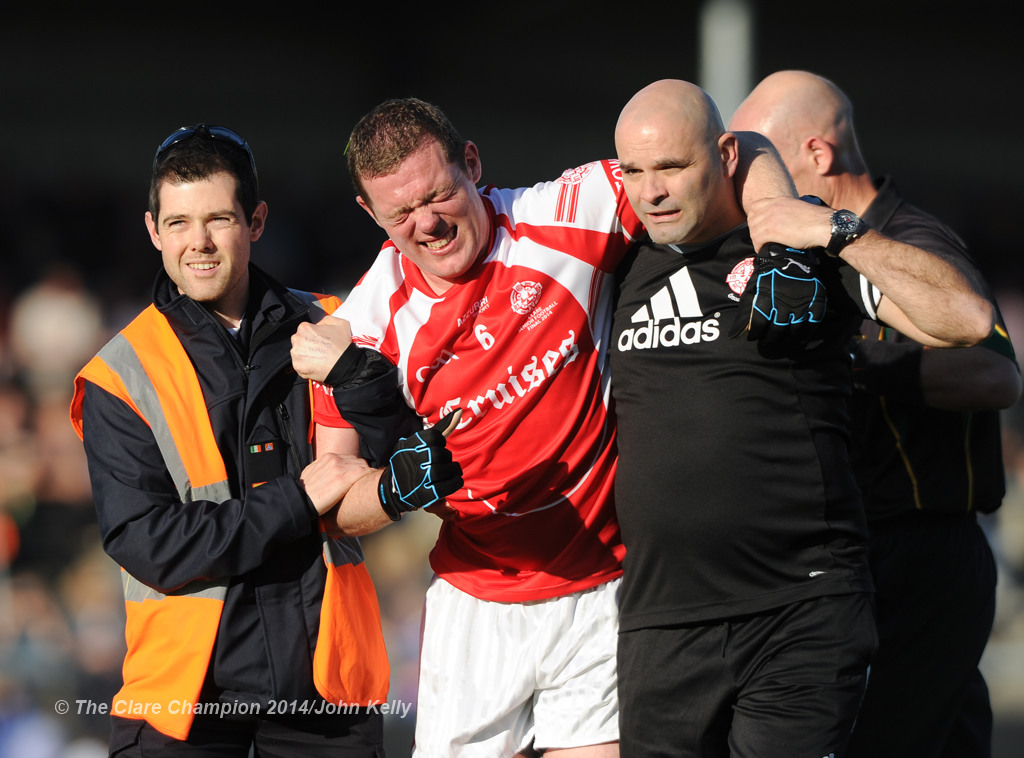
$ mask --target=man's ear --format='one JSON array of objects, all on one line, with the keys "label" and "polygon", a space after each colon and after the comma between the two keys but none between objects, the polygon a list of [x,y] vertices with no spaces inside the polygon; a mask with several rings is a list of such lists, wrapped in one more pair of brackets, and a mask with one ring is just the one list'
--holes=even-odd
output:
[{"label": "man's ear", "polygon": [[467,141],[464,148],[467,171],[469,177],[474,185],[478,184],[482,176],[482,164],[477,146],[471,141]]},{"label": "man's ear", "polygon": [[257,206],[250,224],[250,241],[254,242],[258,240],[262,234],[265,228],[265,223],[268,212],[268,206],[264,201],[260,201]]},{"label": "man's ear", "polygon": [[825,139],[815,136],[806,138],[801,144],[801,157],[810,162],[814,173],[820,176],[825,176],[832,172],[836,156],[834,147]]},{"label": "man's ear", "polygon": [[357,195],[356,200],[360,207],[368,213],[374,221],[379,227],[383,228],[381,224],[378,220],[369,204],[361,195]]},{"label": "man's ear", "polygon": [[151,212],[147,211],[145,214],[145,221],[152,243],[156,248],[157,250],[162,251],[160,239],[158,234],[156,222],[153,217]]},{"label": "man's ear", "polygon": [[734,177],[739,164],[739,144],[738,139],[734,133],[730,132],[725,132],[718,138],[718,147],[723,170],[723,175],[727,177]]}]

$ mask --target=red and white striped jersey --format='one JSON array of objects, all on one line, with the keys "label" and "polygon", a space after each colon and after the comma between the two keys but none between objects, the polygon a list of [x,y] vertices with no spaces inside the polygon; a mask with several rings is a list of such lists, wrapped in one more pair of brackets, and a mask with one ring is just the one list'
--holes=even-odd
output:
[{"label": "red and white striped jersey", "polygon": [[[614,514],[613,482],[616,460],[614,424],[610,414],[607,351],[615,269],[641,226],[622,192],[617,161],[600,161],[567,171],[556,181],[516,190],[482,189],[491,222],[490,250],[475,265],[471,276],[438,297],[424,280],[423,274],[389,242],[336,314],[350,321],[355,342],[378,350],[398,365],[408,403],[431,424],[458,406],[464,410],[460,425],[448,439],[448,446],[463,469],[465,487],[446,499],[458,514],[442,526],[430,559],[435,572],[453,585],[480,599],[514,602],[555,597],[588,588],[619,575],[624,552]],[[316,395],[319,421],[337,411],[323,393]]]}]

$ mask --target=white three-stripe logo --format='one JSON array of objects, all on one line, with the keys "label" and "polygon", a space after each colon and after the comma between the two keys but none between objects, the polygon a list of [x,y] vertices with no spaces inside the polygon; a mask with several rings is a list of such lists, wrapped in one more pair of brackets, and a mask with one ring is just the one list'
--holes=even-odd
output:
[{"label": "white three-stripe logo", "polygon": [[[687,268],[683,268],[670,277],[668,286],[662,288],[650,298],[650,311],[646,304],[636,311],[631,318],[632,323],[645,323],[651,321],[657,322],[679,316],[683,318],[694,317],[699,318],[703,316],[696,292]],[[672,300],[674,296],[678,313],[673,310]]]}]

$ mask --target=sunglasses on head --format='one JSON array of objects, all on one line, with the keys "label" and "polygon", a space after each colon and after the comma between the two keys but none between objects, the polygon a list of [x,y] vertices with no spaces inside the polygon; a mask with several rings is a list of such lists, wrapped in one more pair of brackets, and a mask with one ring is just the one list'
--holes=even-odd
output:
[{"label": "sunglasses on head", "polygon": [[202,132],[211,138],[228,142],[244,150],[249,160],[254,179],[258,181],[253,153],[245,140],[235,132],[225,127],[202,123],[189,127],[182,127],[170,135],[159,145],[154,156],[153,163],[154,168],[166,151],[175,145],[194,137],[197,133]]}]

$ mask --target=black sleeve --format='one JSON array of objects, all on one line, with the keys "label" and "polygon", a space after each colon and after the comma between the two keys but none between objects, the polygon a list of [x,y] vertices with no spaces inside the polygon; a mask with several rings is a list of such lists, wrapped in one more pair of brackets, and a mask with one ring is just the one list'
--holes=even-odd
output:
[{"label": "black sleeve", "polygon": [[240,575],[262,564],[277,548],[311,533],[318,515],[294,477],[284,475],[245,492],[243,497],[219,502],[199,500],[182,503],[148,424],[124,402],[87,381],[83,405],[84,444],[104,550],[135,578],[164,593],[196,580],[213,580]]},{"label": "black sleeve", "polygon": [[370,465],[376,467],[382,466],[388,459],[399,439],[423,429],[422,419],[407,405],[399,385],[397,368],[384,356],[376,351],[351,345],[341,356],[325,381],[332,387],[334,400],[343,418],[355,428],[360,437],[360,452]]},{"label": "black sleeve", "polygon": [[870,320],[877,321],[877,309],[882,297],[882,293],[852,266],[841,260],[833,259],[837,277],[837,285],[829,289],[830,297],[836,296],[837,301],[841,299],[845,309],[854,311],[862,317]]}]

